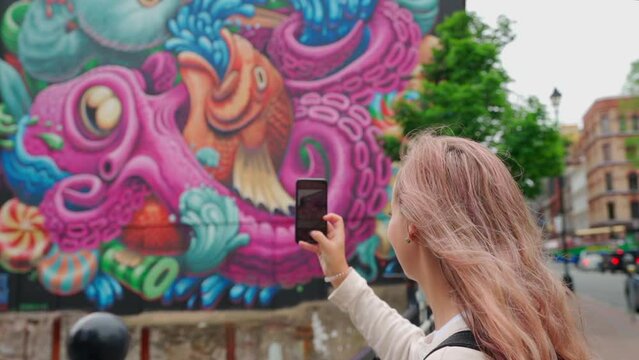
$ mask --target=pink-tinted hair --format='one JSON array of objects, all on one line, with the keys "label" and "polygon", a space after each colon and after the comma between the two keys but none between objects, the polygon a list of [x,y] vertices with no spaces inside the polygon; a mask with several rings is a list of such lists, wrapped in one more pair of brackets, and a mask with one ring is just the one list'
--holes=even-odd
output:
[{"label": "pink-tinted hair", "polygon": [[547,267],[542,245],[542,236],[515,181],[502,161],[485,146],[463,138],[437,136],[426,132],[415,135],[409,140],[402,159],[402,166],[396,180],[395,194],[400,212],[416,229],[415,240],[438,258],[445,278],[453,289],[455,301],[464,312],[463,316],[485,353],[495,359],[583,360],[592,358],[572,304],[574,297]]}]

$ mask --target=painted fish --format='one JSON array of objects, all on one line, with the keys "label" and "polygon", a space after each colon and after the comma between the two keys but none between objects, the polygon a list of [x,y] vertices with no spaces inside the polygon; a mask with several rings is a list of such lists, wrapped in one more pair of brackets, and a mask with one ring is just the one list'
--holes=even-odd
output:
[{"label": "painted fish", "polygon": [[293,121],[293,106],[285,89],[283,78],[267,58],[242,37],[222,28],[221,35],[229,48],[230,60],[224,76],[220,77],[214,68],[205,58],[194,52],[181,52],[178,56],[182,77],[190,93],[190,114],[183,135],[196,153],[204,148],[212,148],[220,155],[218,165],[206,169],[219,181],[231,186],[245,199],[272,212],[289,213],[294,203],[292,198],[281,185],[277,173],[286,150]]}]

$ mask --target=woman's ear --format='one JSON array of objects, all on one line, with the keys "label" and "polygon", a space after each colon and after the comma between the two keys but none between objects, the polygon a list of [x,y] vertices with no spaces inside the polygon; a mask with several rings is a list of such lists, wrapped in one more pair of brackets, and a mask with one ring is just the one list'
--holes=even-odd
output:
[{"label": "woman's ear", "polygon": [[408,227],[408,238],[413,241],[416,240],[417,230],[417,229],[414,224],[409,224]]}]

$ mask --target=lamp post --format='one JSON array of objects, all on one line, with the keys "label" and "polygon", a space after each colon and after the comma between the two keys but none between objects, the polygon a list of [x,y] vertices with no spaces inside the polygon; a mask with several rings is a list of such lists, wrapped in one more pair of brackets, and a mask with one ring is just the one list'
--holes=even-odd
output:
[{"label": "lamp post", "polygon": [[[564,203],[564,196],[563,192],[564,184],[564,178],[562,174],[558,178],[559,192],[561,223],[561,237],[563,249],[564,265],[564,270],[563,281],[570,290],[574,292],[574,283],[569,271],[568,260],[568,248],[566,240],[566,217]],[[550,97],[552,105],[555,111],[555,121],[559,127],[559,106],[561,101],[562,95],[555,87],[554,90]]]},{"label": "lamp post", "polygon": [[559,106],[561,102],[562,96],[562,95],[558,90],[557,88],[554,88],[553,92],[550,97],[552,105],[555,111],[555,119],[558,124],[559,122]]}]

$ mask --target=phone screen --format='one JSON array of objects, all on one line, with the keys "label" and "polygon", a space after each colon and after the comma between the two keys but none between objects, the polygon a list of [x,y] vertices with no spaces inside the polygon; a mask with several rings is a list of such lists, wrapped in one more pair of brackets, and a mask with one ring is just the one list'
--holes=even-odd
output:
[{"label": "phone screen", "polygon": [[304,241],[314,243],[316,242],[311,238],[309,233],[314,230],[318,230],[326,234],[327,230],[326,222],[322,218],[327,212],[327,184],[326,180],[320,179],[302,179],[297,181],[296,192],[296,241]]}]

